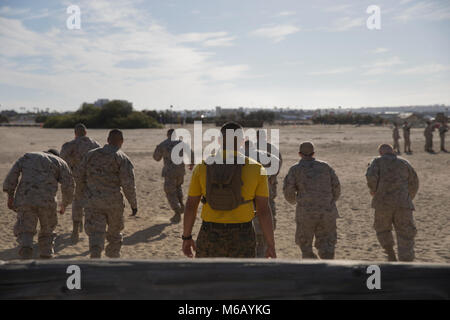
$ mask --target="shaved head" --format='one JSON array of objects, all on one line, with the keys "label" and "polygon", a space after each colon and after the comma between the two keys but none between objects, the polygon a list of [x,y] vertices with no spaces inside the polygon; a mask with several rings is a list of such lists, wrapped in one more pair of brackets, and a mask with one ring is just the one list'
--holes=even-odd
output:
[{"label": "shaved head", "polygon": [[124,140],[122,131],[118,129],[114,129],[110,131],[108,137],[108,143],[112,145],[116,146],[120,148],[122,145]]},{"label": "shaved head", "polygon": [[381,144],[378,148],[378,149],[380,155],[390,154],[394,154],[394,152],[393,147],[389,144]]}]

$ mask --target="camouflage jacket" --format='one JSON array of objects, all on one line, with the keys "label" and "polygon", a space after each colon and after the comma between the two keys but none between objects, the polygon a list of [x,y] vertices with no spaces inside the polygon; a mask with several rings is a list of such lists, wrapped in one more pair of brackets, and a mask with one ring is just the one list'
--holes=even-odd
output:
[{"label": "camouflage jacket", "polygon": [[376,158],[372,161],[367,170],[366,177],[369,189],[374,195],[372,201],[372,208],[387,207],[397,207],[413,209],[414,211],[414,206],[412,202],[419,188],[419,181],[416,172],[407,160],[400,158],[395,155],[385,155]]},{"label": "camouflage jacket", "polygon": [[410,131],[411,127],[406,125],[403,125],[402,130],[403,128],[403,135],[405,139],[409,138],[410,136]]},{"label": "camouflage jacket", "polygon": [[103,147],[91,150],[84,157],[80,165],[79,171],[80,179],[76,189],[83,197],[88,207],[100,208],[111,207],[123,207],[124,205],[122,193],[120,191],[122,186],[123,192],[129,203],[132,208],[137,208],[135,180],[133,165],[127,155],[116,147],[108,144]]},{"label": "camouflage jacket", "polygon": [[430,125],[429,125],[425,128],[424,132],[424,136],[427,137],[432,137],[433,135],[434,130],[434,126]]},{"label": "camouflage jacket", "polygon": [[301,208],[302,212],[310,213],[329,212],[337,215],[337,210],[335,202],[339,199],[340,193],[340,183],[338,178],[333,169],[325,162],[319,161],[312,158],[311,160],[302,159],[299,163],[291,167],[287,175],[284,180],[283,191],[285,198],[289,203],[293,204],[297,203],[297,208]]},{"label": "camouflage jacket", "polygon": [[394,128],[393,131],[393,139],[395,140],[399,140],[400,138],[400,136],[398,128]]},{"label": "camouflage jacket", "polygon": [[[74,189],[74,183],[70,169],[64,160],[54,155],[42,152],[27,153],[16,161],[6,178],[3,185],[3,190],[10,196],[14,196],[14,205],[16,208],[26,206],[42,206],[40,207],[52,206],[56,204],[56,195],[58,188],[58,183],[61,183],[62,199],[62,203],[65,207],[72,202]],[[21,180],[18,179],[21,174]]]},{"label": "camouflage jacket", "polygon": [[[184,163],[178,164],[173,163],[171,157],[172,149],[178,144],[183,142],[179,140],[172,140],[168,138],[158,145],[155,150],[153,154],[153,158],[157,161],[163,159],[164,165],[162,171],[162,176],[165,177],[183,176],[185,173],[185,167]],[[193,152],[191,152],[191,162],[193,165],[194,161]],[[182,156],[182,153],[179,155]]]},{"label": "camouflage jacket", "polygon": [[77,137],[73,140],[64,144],[61,149],[60,155],[67,163],[71,169],[75,178],[78,174],[78,168],[81,161],[85,154],[89,151],[96,148],[101,147],[96,141],[89,138],[85,136],[81,137]]}]

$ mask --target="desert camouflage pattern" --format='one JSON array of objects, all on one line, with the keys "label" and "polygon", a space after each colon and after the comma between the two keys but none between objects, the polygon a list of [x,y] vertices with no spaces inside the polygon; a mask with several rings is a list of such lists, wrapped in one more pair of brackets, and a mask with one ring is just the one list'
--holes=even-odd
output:
[{"label": "desert camouflage pattern", "polygon": [[446,151],[445,144],[445,138],[446,134],[448,131],[448,125],[446,124],[444,124],[439,127],[440,143],[440,150],[442,151]]},{"label": "desert camouflage pattern", "polygon": [[411,148],[410,131],[411,127],[408,125],[404,124],[402,128],[403,130],[404,145],[404,149],[405,153],[410,152],[411,152]]},{"label": "desert camouflage pattern", "polygon": [[312,248],[314,236],[315,238],[315,246],[318,251],[319,257],[323,259],[333,259],[337,240],[336,221],[338,214],[336,202],[339,198],[341,190],[339,180],[333,169],[325,162],[312,159],[303,159],[297,164],[290,168],[288,175],[284,178],[283,191],[286,200],[292,204],[297,204],[296,209],[296,220],[297,226],[295,239],[301,250],[303,258],[316,258]]},{"label": "desert camouflage pattern", "polygon": [[416,228],[414,224],[412,212],[415,209],[412,201],[417,193],[419,186],[419,181],[416,172],[407,160],[389,154],[375,158],[369,166],[366,175],[368,186],[370,190],[374,195],[372,201],[372,206],[375,210],[375,219],[374,226],[380,245],[384,248],[386,252],[393,249],[394,243],[392,232],[392,226],[394,226],[397,238],[398,254],[399,261],[414,261],[414,238],[416,234]]},{"label": "desert camouflage pattern", "polygon": [[[83,196],[85,211],[85,230],[89,238],[90,251],[99,249],[103,250],[105,237],[109,241],[109,245],[105,253],[111,257],[116,257],[120,256],[120,249],[122,244],[123,214],[125,204],[122,196],[121,189],[132,208],[137,208],[136,191],[133,164],[125,153],[121,151],[116,147],[108,144],[103,147],[89,151],[83,159],[80,165],[80,182],[78,186],[81,190],[78,190]],[[105,232],[108,225],[108,233]]]},{"label": "desert camouflage pattern", "polygon": [[393,140],[393,147],[396,152],[399,152],[400,150],[400,143],[399,145],[400,136],[398,127],[394,127],[393,132],[393,136],[392,134]]},{"label": "desert camouflage pattern", "polygon": [[393,249],[395,244],[392,232],[392,226],[394,226],[396,234],[398,251],[398,259],[401,261],[413,261],[415,257],[414,248],[414,239],[417,232],[413,218],[413,212],[411,209],[398,207],[390,207],[378,207],[375,211],[374,228],[376,232],[377,238],[382,248],[387,252]]},{"label": "desert camouflage pattern", "polygon": [[56,195],[58,188],[58,183],[61,183],[62,199],[62,205],[67,206],[73,200],[74,182],[69,168],[65,161],[60,158],[53,155],[42,152],[28,153],[16,161],[6,178],[3,185],[3,189],[10,196],[14,196],[14,206],[17,213],[17,221],[14,227],[14,233],[19,244],[19,254],[24,258],[31,258],[34,237],[38,221],[40,222],[40,229],[38,240],[40,255],[44,257],[51,257],[53,253],[53,245],[54,233],[57,223],[56,206],[57,208]]},{"label": "desert camouflage pattern", "polygon": [[48,207],[56,204],[56,195],[58,188],[58,183],[61,183],[62,203],[65,207],[73,201],[74,181],[72,177],[71,171],[64,160],[54,155],[43,152],[36,152],[34,153],[27,153],[15,162],[4,181],[3,187],[3,191],[8,193],[9,196],[14,196],[14,205],[16,208],[26,206]]},{"label": "desert camouflage pattern", "polygon": [[[273,161],[278,162],[278,173],[268,176],[269,202],[272,214],[273,224],[273,230],[277,229],[276,228],[276,210],[275,199],[277,195],[277,183],[278,185],[277,177],[281,168],[282,162],[278,157],[267,152],[260,150],[253,150],[256,151],[256,159],[253,159],[261,164],[260,159],[263,157],[270,157],[271,161],[269,164],[264,165],[265,167],[269,167]],[[264,257],[267,250],[267,244],[264,237],[259,221],[258,217],[253,218],[253,225],[255,230],[256,238],[256,257]]]},{"label": "desert camouflage pattern", "polygon": [[[164,177],[164,190],[168,201],[171,208],[175,213],[180,214],[184,212],[182,185],[184,181],[185,169],[184,163],[178,164],[174,164],[171,159],[171,153],[173,148],[178,144],[183,142],[179,140],[171,140],[169,137],[157,146],[153,154],[153,158],[157,161],[163,159],[164,165],[162,171],[162,177]],[[191,155],[191,163],[194,163],[193,152]]]},{"label": "desert camouflage pattern", "polygon": [[[77,178],[80,164],[82,159],[87,152],[100,146],[96,141],[86,136],[77,137],[73,140],[64,144],[61,149],[60,155],[67,163],[71,169],[76,183],[78,184]],[[76,192],[74,198],[72,205],[72,217],[73,221],[80,222],[82,221],[83,212],[82,201],[82,196]]]},{"label": "desert camouflage pattern", "polygon": [[196,241],[196,251],[195,258],[202,258],[224,257],[231,258],[255,258],[255,248],[256,244],[255,239],[255,233],[251,223],[239,224],[239,226],[233,226],[233,224],[221,224],[207,223],[203,222]]},{"label": "desert camouflage pattern", "polygon": [[408,161],[395,155],[388,154],[374,159],[369,166],[366,173],[366,178],[370,191],[374,193],[372,201],[372,208],[384,207],[387,205],[414,210],[413,200],[418,190],[419,182],[417,175],[415,171]]},{"label": "desert camouflage pattern", "polygon": [[433,137],[434,127],[432,124],[428,124],[424,131],[425,140],[425,150],[426,152],[430,152],[433,151]]}]

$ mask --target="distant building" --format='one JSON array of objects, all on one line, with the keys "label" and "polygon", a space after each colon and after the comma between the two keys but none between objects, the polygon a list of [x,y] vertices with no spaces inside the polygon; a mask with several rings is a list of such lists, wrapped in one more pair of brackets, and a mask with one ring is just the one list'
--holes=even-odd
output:
[{"label": "distant building", "polygon": [[94,106],[99,107],[99,108],[108,103],[109,102],[111,101],[108,99],[98,99],[94,102]]}]

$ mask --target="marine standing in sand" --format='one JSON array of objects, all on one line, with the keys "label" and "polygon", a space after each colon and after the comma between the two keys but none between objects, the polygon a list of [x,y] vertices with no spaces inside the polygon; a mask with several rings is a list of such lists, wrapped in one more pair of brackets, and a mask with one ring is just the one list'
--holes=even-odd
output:
[{"label": "marine standing in sand", "polygon": [[394,151],[398,154],[400,154],[400,143],[399,145],[400,136],[399,132],[398,125],[397,123],[394,123],[393,134],[394,147]]},{"label": "marine standing in sand", "polygon": [[[74,129],[75,133],[75,139],[69,142],[64,143],[61,149],[60,155],[67,163],[72,171],[73,176],[75,180],[76,185],[78,185],[79,175],[78,168],[82,159],[87,152],[100,146],[96,141],[86,136],[87,132],[86,127],[82,124],[77,124]],[[72,204],[72,211],[73,229],[71,238],[73,243],[77,243],[79,239],[79,233],[82,229],[83,210],[82,195],[76,192]]]},{"label": "marine standing in sand", "polygon": [[[249,141],[246,141],[245,146],[245,155],[251,157],[253,151],[256,157],[254,160],[263,165],[266,169],[268,179],[269,195],[269,203],[272,212],[273,230],[277,229],[276,228],[276,215],[275,202],[274,200],[276,196],[276,180],[280,170],[281,166],[281,162],[279,158],[267,152],[260,150],[256,149]],[[253,218],[253,226],[255,230],[256,240],[256,258],[264,258],[267,249],[267,245],[260,225],[258,217]],[[268,167],[275,166],[273,167],[278,169],[273,174],[269,174]],[[262,159],[266,159],[269,161],[264,165]]]},{"label": "marine standing in sand", "polygon": [[414,261],[414,238],[416,234],[416,229],[413,218],[413,210],[415,209],[412,201],[417,193],[419,186],[419,181],[416,172],[407,160],[397,157],[394,152],[392,147],[387,144],[383,144],[378,148],[380,156],[374,159],[369,166],[367,170],[366,177],[369,189],[372,196],[372,206],[375,210],[375,219],[374,226],[379,242],[388,256],[388,261],[397,261],[394,249],[394,239],[392,233],[392,226],[394,226],[397,238],[398,258],[401,261]]},{"label": "marine standing in sand", "polygon": [[[278,148],[268,142],[267,139],[266,132],[263,130],[258,130],[257,135],[257,144],[256,146],[257,150],[265,151],[271,156],[273,155],[275,159],[279,159],[279,170],[281,170],[282,162],[282,157],[281,153]],[[277,186],[278,184],[277,175],[268,175],[269,191],[269,203],[271,207],[273,218],[274,216],[274,231],[276,227],[276,206],[275,199],[277,195]]]},{"label": "marine standing in sand", "polygon": [[121,188],[131,207],[133,217],[137,212],[136,190],[133,164],[125,153],[120,150],[124,141],[122,132],[117,129],[109,131],[108,143],[103,147],[89,151],[82,160],[79,170],[79,189],[85,202],[85,230],[89,238],[89,249],[91,258],[100,258],[104,248],[105,236],[108,241],[105,251],[106,256],[113,258],[119,258],[122,244],[122,231],[124,227],[124,203]]},{"label": "marine standing in sand", "polygon": [[74,189],[74,183],[70,169],[64,160],[59,157],[57,150],[50,150],[46,152],[27,153],[16,161],[3,183],[3,191],[8,194],[8,208],[17,212],[17,221],[14,227],[14,233],[19,244],[19,256],[24,259],[31,259],[33,255],[33,238],[35,234],[38,221],[40,222],[40,231],[38,237],[39,252],[41,258],[52,258],[54,251],[54,231],[57,225],[57,210],[56,195],[59,183],[61,184],[62,200],[59,212],[63,214],[66,208],[72,201]]},{"label": "marine standing in sand", "polygon": [[434,153],[433,146],[433,133],[435,128],[433,126],[431,121],[426,121],[427,125],[424,131],[425,141],[426,139],[425,146],[425,151],[430,153]]},{"label": "marine standing in sand", "polygon": [[[181,219],[181,215],[184,211],[184,207],[182,185],[184,183],[185,167],[185,163],[176,164],[172,161],[171,154],[174,147],[180,143],[184,143],[180,140],[172,140],[172,134],[174,133],[174,129],[169,129],[167,132],[167,139],[160,143],[156,148],[153,154],[153,158],[157,161],[163,159],[164,165],[162,171],[162,176],[164,179],[164,190],[170,206],[175,213],[175,214],[171,219],[172,222],[178,223]],[[194,160],[193,153],[191,153],[191,163],[188,168],[192,171]]]},{"label": "marine standing in sand", "polygon": [[295,239],[301,250],[303,259],[316,259],[317,257],[313,251],[312,244],[315,236],[315,246],[321,259],[334,259],[335,251],[335,247],[337,240],[337,232],[336,221],[338,214],[336,203],[340,195],[340,182],[334,170],[325,162],[314,159],[314,145],[310,142],[303,142],[300,146],[299,154],[301,158],[299,163],[291,167],[287,175],[284,180],[283,190],[285,198],[290,204],[297,204],[296,209],[296,218],[297,226]]},{"label": "marine standing in sand", "polygon": [[402,128],[403,129],[404,145],[404,152],[407,153],[412,153],[411,146],[410,134],[411,126],[407,123],[409,122],[405,121]]},{"label": "marine standing in sand", "polygon": [[445,122],[439,127],[440,141],[440,150],[444,152],[448,152],[445,147],[445,136],[448,131],[448,126],[446,122]]}]

